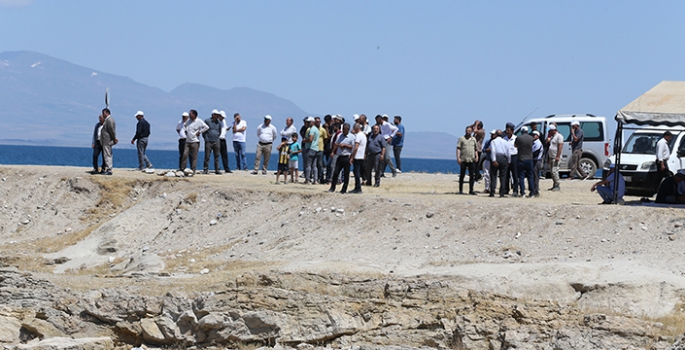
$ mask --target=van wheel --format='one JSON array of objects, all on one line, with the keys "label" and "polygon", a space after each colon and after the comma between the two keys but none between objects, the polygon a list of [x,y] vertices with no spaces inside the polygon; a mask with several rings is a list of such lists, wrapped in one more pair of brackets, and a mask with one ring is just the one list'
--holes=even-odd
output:
[{"label": "van wheel", "polygon": [[597,171],[597,166],[593,160],[589,158],[581,158],[579,162],[580,163],[579,165],[585,174],[589,174],[590,178],[594,177]]}]

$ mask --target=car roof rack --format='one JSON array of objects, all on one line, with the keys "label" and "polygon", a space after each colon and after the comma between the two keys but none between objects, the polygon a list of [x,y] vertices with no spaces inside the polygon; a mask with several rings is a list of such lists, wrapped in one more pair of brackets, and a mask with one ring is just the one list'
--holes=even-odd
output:
[{"label": "car roof rack", "polygon": [[556,115],[558,114],[553,114],[545,117],[545,119],[556,117],[572,117],[570,118],[577,117],[582,117],[587,116],[592,117],[596,117],[596,115],[592,114],[562,114]]}]

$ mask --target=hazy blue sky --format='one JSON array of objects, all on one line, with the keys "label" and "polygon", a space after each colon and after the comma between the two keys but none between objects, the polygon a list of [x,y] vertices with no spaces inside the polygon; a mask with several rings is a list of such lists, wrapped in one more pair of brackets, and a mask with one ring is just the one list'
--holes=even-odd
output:
[{"label": "hazy blue sky", "polygon": [[187,81],[221,88],[248,87],[272,93],[292,101],[311,114],[339,113],[349,117],[354,113],[402,115],[408,130],[440,131],[461,135],[464,125],[476,119],[484,120],[486,129],[503,126],[507,120],[517,123],[536,108],[535,117],[556,113],[592,113],[613,118],[616,111],[662,80],[685,80],[685,1],[290,1],[108,1],[0,0],[0,51],[32,50],[105,72],[127,76],[139,82],[168,91]]}]

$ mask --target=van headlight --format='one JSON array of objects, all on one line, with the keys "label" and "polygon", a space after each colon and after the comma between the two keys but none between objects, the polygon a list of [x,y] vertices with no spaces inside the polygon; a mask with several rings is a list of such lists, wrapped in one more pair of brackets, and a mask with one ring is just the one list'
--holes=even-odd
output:
[{"label": "van headlight", "polygon": [[642,170],[656,170],[656,166],[654,161],[643,162],[640,168]]},{"label": "van headlight", "polygon": [[611,159],[607,159],[604,163],[603,168],[608,169],[612,163]]}]

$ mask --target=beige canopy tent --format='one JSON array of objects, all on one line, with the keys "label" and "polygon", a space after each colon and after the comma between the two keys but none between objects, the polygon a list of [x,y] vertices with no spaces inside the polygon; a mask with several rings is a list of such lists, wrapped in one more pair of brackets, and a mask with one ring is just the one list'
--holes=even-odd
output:
[{"label": "beige canopy tent", "polygon": [[662,126],[685,126],[685,82],[681,81],[663,81],[642,95],[617,112],[615,119],[619,124],[628,124]]},{"label": "beige canopy tent", "polygon": [[[621,155],[623,142],[622,137],[624,129],[636,129],[623,126],[628,124],[670,127],[675,126],[685,126],[685,82],[681,81],[663,81],[618,111],[614,119],[618,122],[614,146],[614,153],[616,156],[616,169],[620,169]],[[615,182],[614,191],[616,197],[617,190],[618,182]],[[614,203],[616,203],[616,198],[614,198]]]}]

